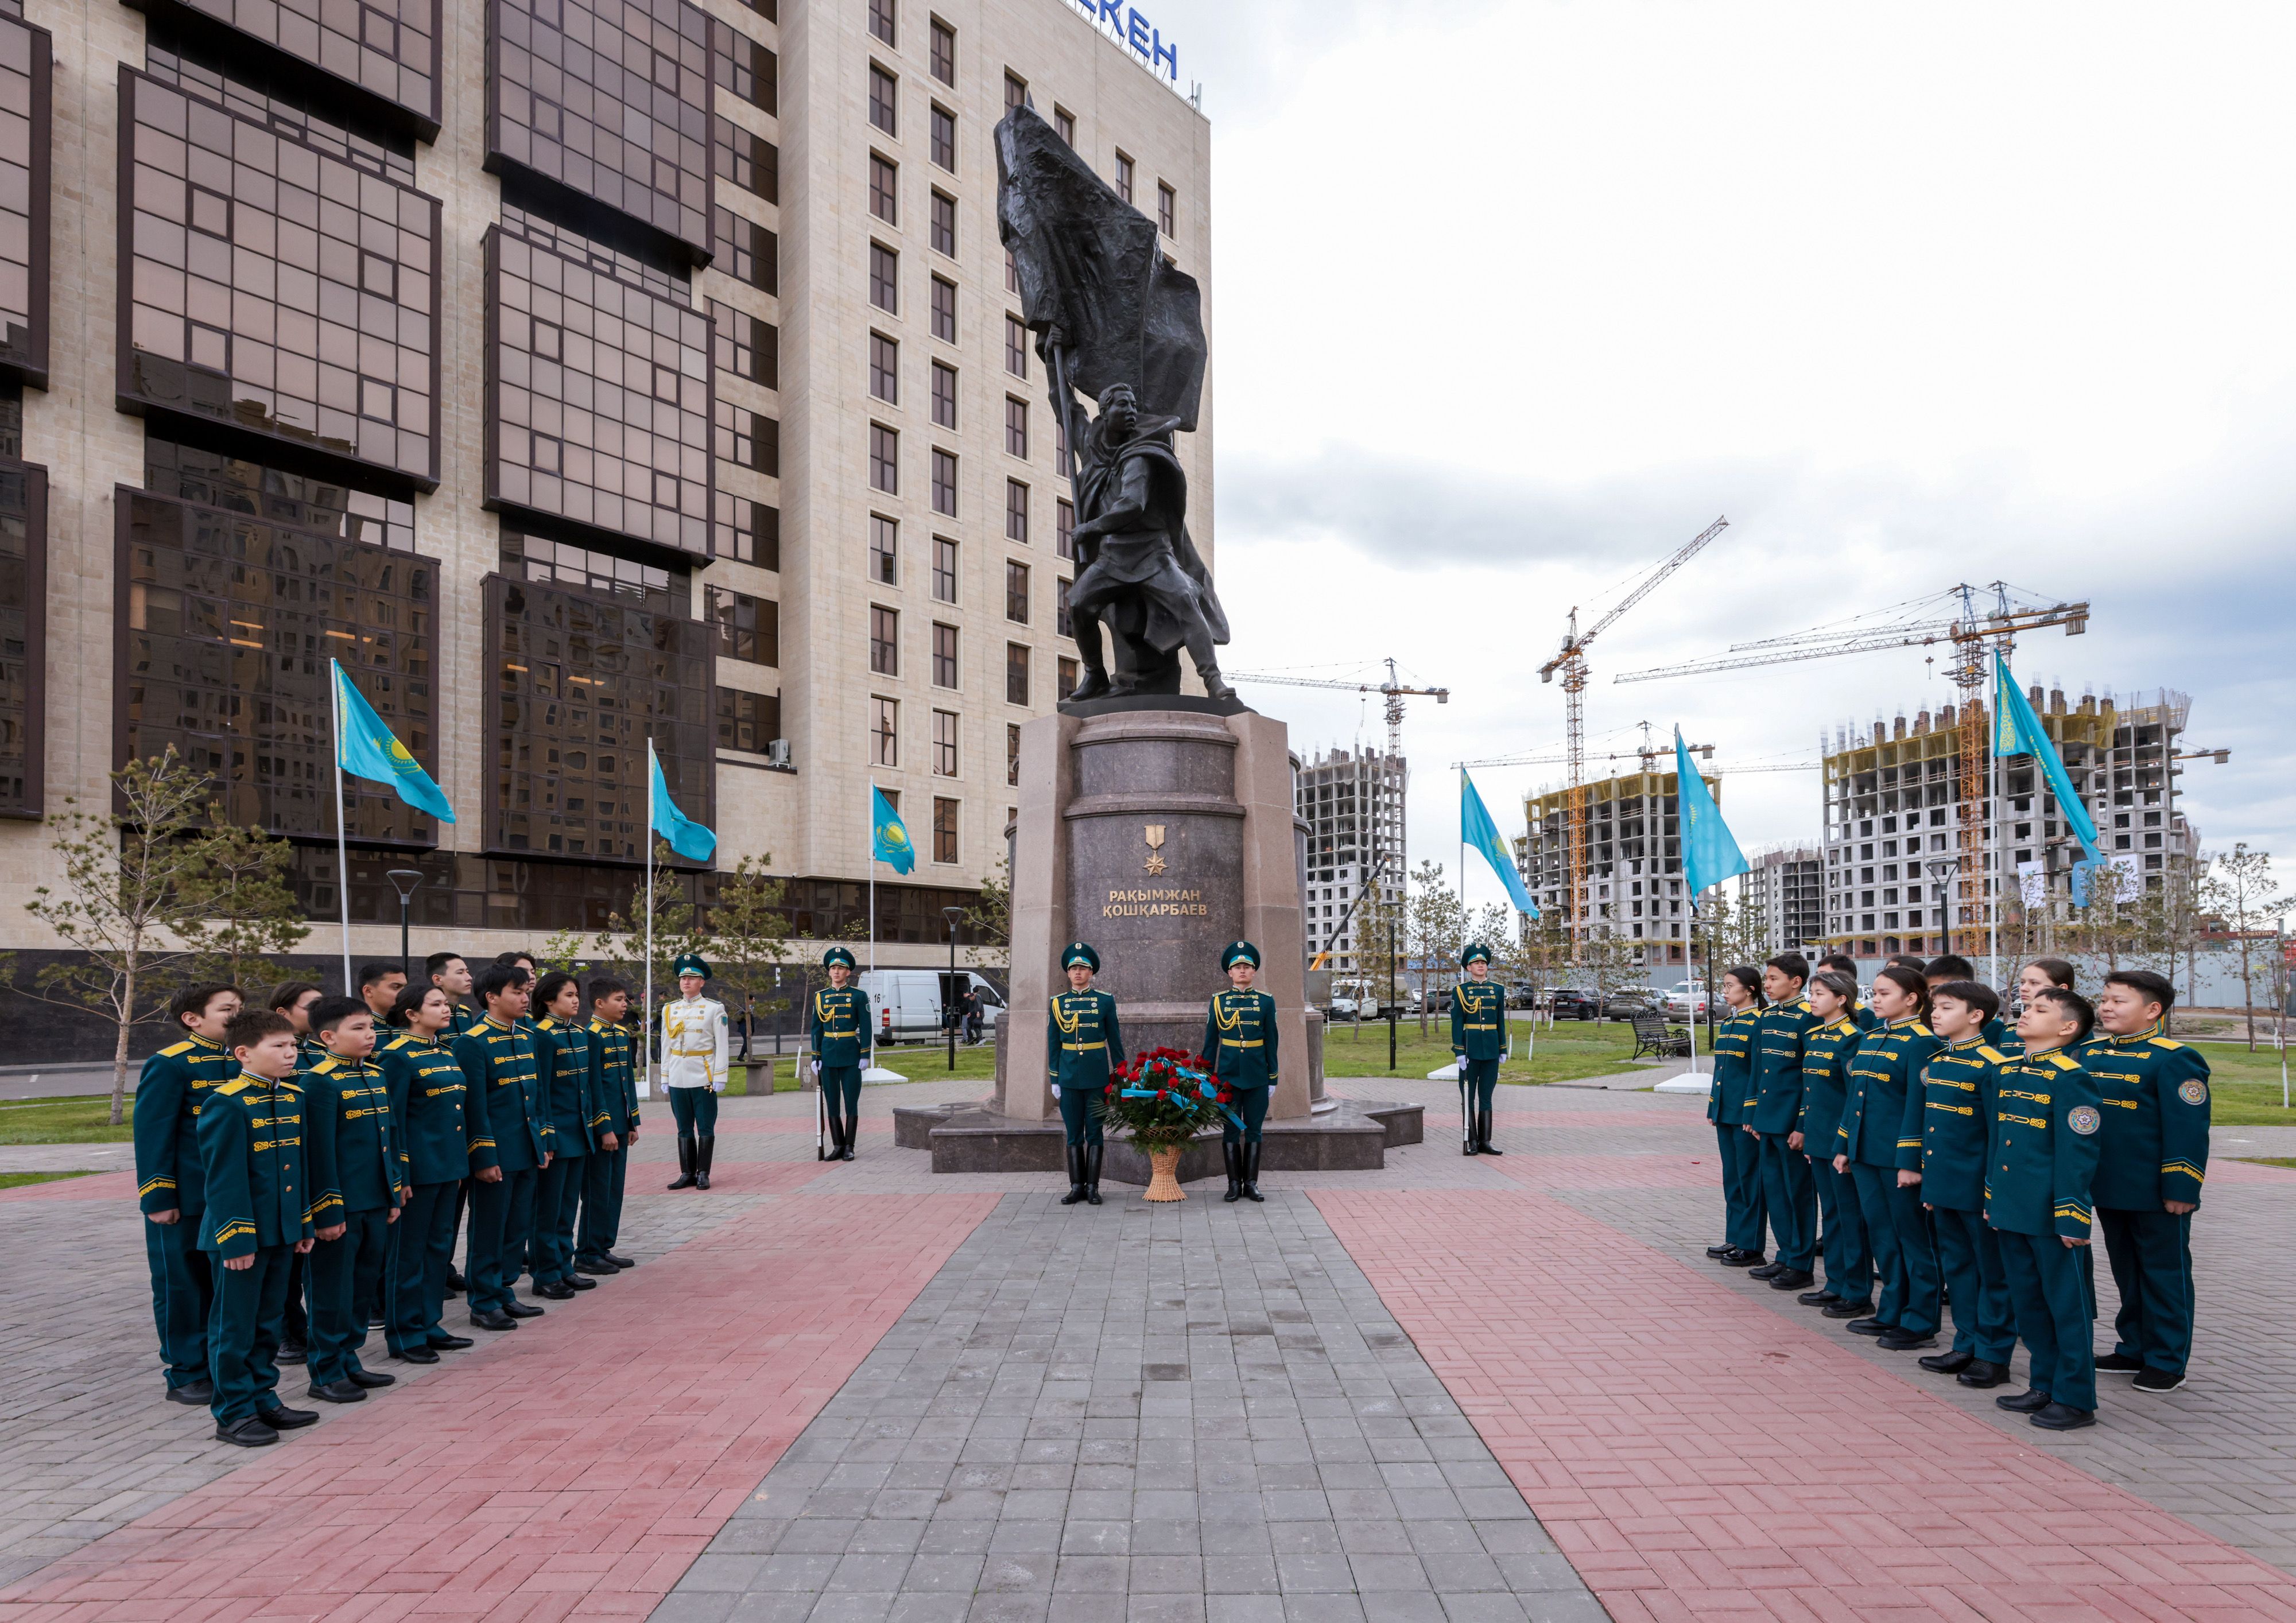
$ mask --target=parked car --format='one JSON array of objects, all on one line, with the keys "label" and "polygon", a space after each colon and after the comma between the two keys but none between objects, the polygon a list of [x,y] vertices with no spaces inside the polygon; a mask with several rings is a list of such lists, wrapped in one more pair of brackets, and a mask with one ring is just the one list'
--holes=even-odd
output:
[{"label": "parked car", "polygon": [[1507,985],[1507,1004],[1510,1008],[1529,1009],[1535,1005],[1538,996],[1538,988],[1530,982],[1514,982]]},{"label": "parked car", "polygon": [[1554,988],[1542,994],[1555,1020],[1570,1019],[1588,1021],[1597,1018],[1600,1005],[1594,994],[1572,988]]},{"label": "parked car", "polygon": [[1334,994],[1328,1001],[1325,1010],[1327,1019],[1334,1021],[1353,1020],[1357,1016],[1357,1004],[1354,997]]},{"label": "parked car", "polygon": [[1708,995],[1704,985],[1682,980],[1667,991],[1663,998],[1663,1009],[1669,1017],[1685,1019],[1706,1016],[1709,1008]]},{"label": "parked car", "polygon": [[983,1028],[992,1035],[999,1030],[1005,1001],[992,983],[974,971],[958,970],[953,976],[946,970],[890,969],[863,971],[857,982],[868,994],[877,1012],[879,1042],[940,1041],[945,1036],[944,1012],[948,1005],[971,992],[980,999]]},{"label": "parked car", "polygon": [[1652,995],[1643,988],[1612,991],[1603,998],[1601,1007],[1602,1017],[1607,1020],[1629,1020],[1653,1008]]}]

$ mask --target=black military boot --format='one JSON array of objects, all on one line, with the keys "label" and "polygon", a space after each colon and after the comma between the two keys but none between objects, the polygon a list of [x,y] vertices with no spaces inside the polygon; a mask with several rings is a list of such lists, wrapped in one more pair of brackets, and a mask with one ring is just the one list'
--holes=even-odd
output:
[{"label": "black military boot", "polygon": [[1226,1202],[1234,1202],[1242,1197],[1242,1161],[1241,1143],[1224,1139],[1222,1146],[1224,1166],[1228,1184],[1223,1198]]},{"label": "black military boot", "polygon": [[1242,1192],[1243,1198],[1255,1202],[1264,1202],[1264,1197],[1258,1190],[1256,1184],[1260,1160],[1262,1145],[1260,1141],[1251,1141],[1241,1146],[1243,1165]]},{"label": "black military boot", "polygon": [[1504,1153],[1492,1143],[1493,1115],[1490,1111],[1479,1111],[1476,1117],[1476,1133],[1479,1152],[1485,1155],[1498,1156]]},{"label": "black military boot", "polygon": [[694,1174],[694,1186],[705,1191],[710,1188],[710,1171],[714,1151],[714,1135],[703,1135],[697,1139],[697,1152]]},{"label": "black military boot", "polygon": [[1066,1168],[1070,1182],[1070,1189],[1061,1201],[1061,1205],[1070,1206],[1083,1202],[1086,1197],[1084,1146],[1076,1144],[1064,1144]]},{"label": "black military boot", "polygon": [[693,1136],[681,1134],[677,1140],[677,1150],[681,1176],[666,1186],[672,1191],[694,1186],[696,1183],[695,1168],[695,1143]]},{"label": "black military boot", "polygon": [[1096,1143],[1086,1146],[1085,1154],[1086,1192],[1086,1203],[1097,1206],[1103,1203],[1099,1189],[1104,1154],[1104,1144]]}]

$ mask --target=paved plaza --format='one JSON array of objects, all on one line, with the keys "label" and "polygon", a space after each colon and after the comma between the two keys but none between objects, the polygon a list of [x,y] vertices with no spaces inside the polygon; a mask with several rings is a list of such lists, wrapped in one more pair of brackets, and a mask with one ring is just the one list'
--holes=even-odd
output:
[{"label": "paved plaza", "polygon": [[[253,1455],[209,1440],[205,1414],[162,1403],[129,1173],[1,1191],[0,1620],[638,1617],[850,1623],[1531,1623],[1543,1619],[2296,1619],[2296,1173],[2231,1159],[2288,1152],[2274,1129],[2221,1129],[2195,1245],[2202,1326],[2189,1386],[2150,1398],[2106,1376],[2095,1429],[2050,1436],[1702,1256],[1719,1220],[1712,1138],[1696,1099],[1576,1087],[1503,1089],[1496,1160],[1458,1156],[1456,1094],[1438,1085],[1356,1081],[1334,1091],[1427,1103],[1427,1144],[1391,1152],[1384,1172],[1268,1175],[1267,1205],[1224,1205],[1217,1181],[1164,1208],[1110,1184],[1103,1208],[1060,1208],[1054,1176],[932,1176],[925,1155],[890,1146],[890,1107],[980,1093],[979,1083],[867,1089],[859,1161],[816,1162],[808,1099],[727,1100],[712,1192],[667,1193],[668,1135],[643,1140],[623,1247],[642,1266],[429,1370],[390,1365],[401,1383]],[[0,1169],[74,1164],[53,1147],[0,1152]]]}]

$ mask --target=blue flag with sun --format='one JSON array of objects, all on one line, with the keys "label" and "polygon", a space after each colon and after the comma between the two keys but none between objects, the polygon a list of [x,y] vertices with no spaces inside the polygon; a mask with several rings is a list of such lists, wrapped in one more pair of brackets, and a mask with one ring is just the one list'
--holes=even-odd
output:
[{"label": "blue flag with sun", "polygon": [[339,661],[331,660],[338,714],[338,764],[344,773],[391,786],[403,801],[446,823],[454,823],[456,816],[445,793],[356,688]]},{"label": "blue flag with sun", "polygon": [[911,873],[914,865],[914,848],[900,816],[881,790],[872,784],[873,807],[873,859],[889,864],[903,875]]}]

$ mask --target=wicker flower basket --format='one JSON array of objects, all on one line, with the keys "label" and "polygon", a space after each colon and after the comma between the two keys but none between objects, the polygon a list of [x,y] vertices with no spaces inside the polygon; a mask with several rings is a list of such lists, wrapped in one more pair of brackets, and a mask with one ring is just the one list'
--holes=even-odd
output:
[{"label": "wicker flower basket", "polygon": [[1166,1202],[1185,1201],[1187,1197],[1177,1176],[1177,1169],[1184,1150],[1177,1146],[1152,1152],[1149,1157],[1152,1176],[1142,1198],[1149,1201]]}]

